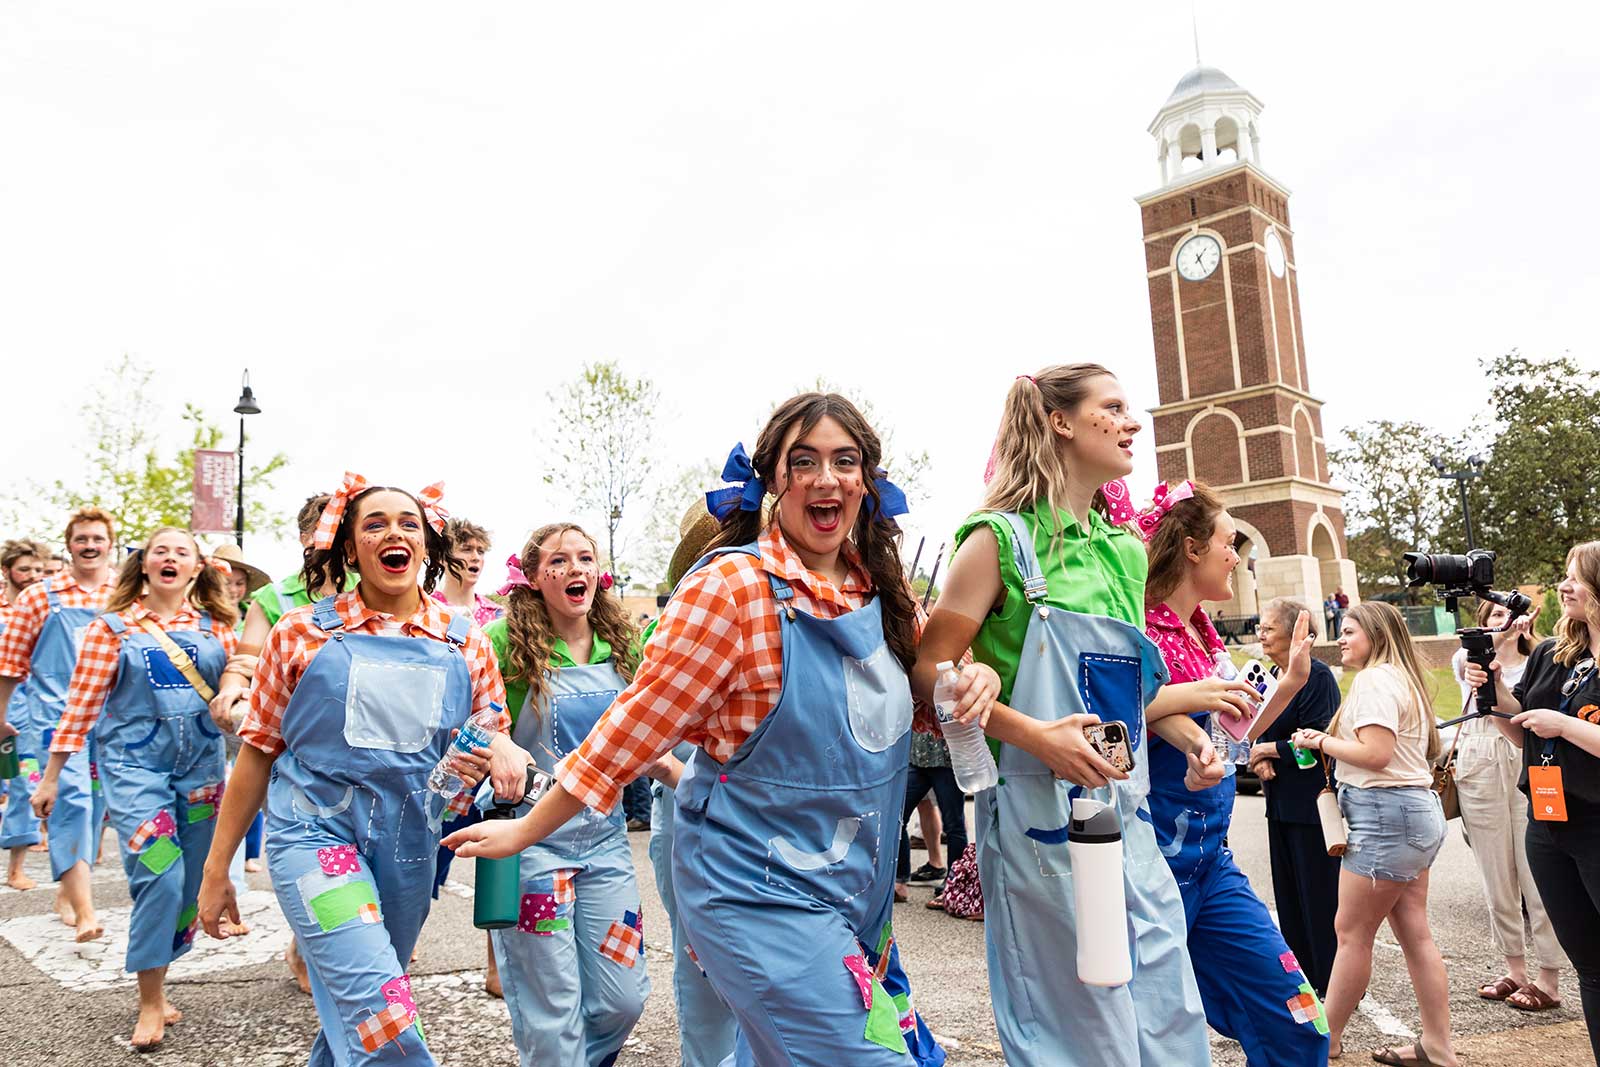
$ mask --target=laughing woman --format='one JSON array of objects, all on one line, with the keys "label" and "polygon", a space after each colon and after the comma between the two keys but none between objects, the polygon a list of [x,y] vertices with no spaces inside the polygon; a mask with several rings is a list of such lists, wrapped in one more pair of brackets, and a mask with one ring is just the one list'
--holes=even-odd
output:
[{"label": "laughing woman", "polygon": [[[468,616],[455,615],[427,596],[448,564],[438,486],[415,495],[349,474],[322,514],[304,570],[305,588],[343,588],[348,569],[360,576],[356,589],[287,612],[271,631],[256,670],[249,712],[238,734],[244,742],[205,869],[199,916],[209,934],[222,937],[221,917],[239,918],[227,867],[263,797],[268,801],[266,853],[274,888],[305,958],[321,1028],[308,1061],[315,1067],[386,1062],[432,1065],[405,970],[427,912],[444,803],[428,786],[429,773],[444,755],[453,732],[470,716],[503,707],[504,689],[488,641]],[[473,784],[491,770],[498,795],[519,799],[527,756],[499,733],[492,747],[456,763],[457,773]],[[463,791],[451,805],[459,809],[471,796]]]},{"label": "laughing woman", "polygon": [[150,1051],[162,1042],[165,1026],[182,1018],[164,997],[167,965],[187,952],[193,940],[201,868],[209,847],[224,776],[224,746],[206,706],[235,642],[236,608],[219,566],[208,566],[189,531],[161,527],[124,562],[105,612],[87,627],[68,689],[66,710],[53,738],[49,762],[32,803],[37,814],[46,817],[55,805],[60,775],[70,756],[83,749],[92,729],[98,747],[100,778],[122,853],[133,905],[125,969],[138,974],[139,1016],[130,1042],[137,1051]]},{"label": "laughing woman", "polygon": [[[897,836],[915,711],[905,672],[915,658],[919,618],[897,551],[893,486],[872,477],[882,456],[879,438],[852,403],[835,394],[807,393],[782,403],[759,436],[753,458],[736,448],[723,475],[740,486],[714,493],[708,503],[723,522],[706,558],[683,580],[661,617],[636,676],[580,746],[557,765],[556,784],[522,820],[479,824],[447,839],[460,855],[507,855],[552,835],[587,808],[609,813],[625,786],[685,739],[697,746],[676,788],[673,882],[678,912],[695,957],[738,1021],[738,1064],[936,1066],[945,1056],[913,1013],[890,927]],[[972,666],[965,685],[978,707],[998,687],[992,671]],[[640,946],[638,931],[612,926],[620,946]],[[767,491],[777,496],[770,525],[761,520]]]}]

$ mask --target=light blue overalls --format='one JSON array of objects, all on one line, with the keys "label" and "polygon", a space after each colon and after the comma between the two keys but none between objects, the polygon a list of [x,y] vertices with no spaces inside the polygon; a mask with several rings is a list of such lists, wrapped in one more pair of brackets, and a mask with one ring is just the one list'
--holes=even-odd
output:
[{"label": "light blue overalls", "polygon": [[281,733],[287,749],[274,760],[268,795],[267,859],[275,891],[306,961],[321,1028],[308,1058],[311,1067],[399,1063],[429,1067],[436,1063],[426,1046],[405,970],[428,912],[444,803],[426,781],[473,705],[472,678],[462,649],[471,625],[470,616],[452,615],[446,639],[346,633],[331,596],[314,605],[312,621],[330,636],[301,676],[282,718]]},{"label": "light blue overalls", "polygon": [[[649,852],[656,879],[656,886],[671,927],[673,959],[673,993],[678,1016],[681,1067],[715,1067],[733,1052],[738,1029],[731,1012],[712,987],[694,956],[677,910],[672,878],[675,799],[673,792],[658,782],[652,784],[653,797]],[[672,755],[686,764],[696,749],[684,741],[676,746]]]},{"label": "light blue overalls", "polygon": [[[133,901],[125,968],[129,973],[163,967],[187,952],[193,940],[197,914],[196,902],[223,789],[225,756],[220,732],[212,722],[205,702],[148,632],[128,628],[117,613],[100,616],[121,642],[116,680],[94,728],[103,788],[112,816]],[[212,629],[211,615],[202,611],[198,630],[171,632],[166,635],[188,655],[208,684],[215,690],[228,657]]]},{"label": "light blue overalls", "polygon": [[1126,725],[1136,765],[1129,777],[1093,794],[1115,805],[1122,820],[1128,936],[1134,969],[1131,983],[1113,988],[1086,986],[1076,978],[1076,912],[1067,836],[1071,797],[1085,790],[1055,776],[1042,761],[1013,745],[999,747],[999,784],[976,797],[976,849],[985,904],[988,970],[997,1029],[1007,1062],[1017,1067],[1183,1067],[1211,1063],[1205,1019],[1185,943],[1183,902],[1157,842],[1146,803],[1150,774],[1143,711],[1168,676],[1158,649],[1139,629],[1118,620],[1045,606],[1048,591],[1034,551],[1032,534],[1017,514],[1005,514],[1031,615],[1009,704],[1031,717],[1048,722],[1088,712]]},{"label": "light blue overalls", "polygon": [[[892,894],[914,706],[905,672],[883,639],[880,599],[830,621],[796,610],[790,584],[768,574],[780,615],[783,687],[777,704],[725,765],[695,751],[677,789],[672,878],[681,923],[713,987],[732,1010],[740,1031],[732,1061],[742,1067],[937,1067],[946,1057],[914,1011],[891,931]],[[760,556],[750,547],[728,550]]]},{"label": "light blue overalls", "polygon": [[[40,780],[41,762],[38,733],[32,722],[25,679],[14,687],[7,706],[7,722],[17,730],[15,745],[21,768],[19,775],[4,783],[7,802],[0,818],[0,850],[31,846],[41,841],[39,821],[32,811],[31,798],[34,786]],[[0,621],[0,634],[4,634],[5,624]]]},{"label": "light blue overalls", "polygon": [[[44,580],[49,612],[35,643],[29,666],[30,720],[40,738],[40,752],[47,752],[65,708],[68,688],[85,628],[100,614],[96,608],[67,607],[60,601],[51,578]],[[70,757],[59,775],[57,800],[47,820],[51,877],[57,881],[79,861],[93,867],[107,809],[98,776],[97,743],[91,735],[83,749]]]},{"label": "light blue overalls", "polygon": [[[645,964],[640,897],[620,804],[608,816],[588,807],[519,857],[522,886],[521,917],[517,926],[491,932],[521,1067],[610,1067],[641,1014],[650,988]],[[548,698],[544,707],[534,707],[531,687],[513,729],[513,740],[532,755],[540,769],[550,773],[558,760],[577,748],[626,684],[608,662],[547,670]]]}]

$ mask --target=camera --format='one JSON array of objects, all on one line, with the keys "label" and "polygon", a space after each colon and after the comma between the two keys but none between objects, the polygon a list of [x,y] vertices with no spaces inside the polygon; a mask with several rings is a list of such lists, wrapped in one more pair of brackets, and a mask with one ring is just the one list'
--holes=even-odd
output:
[{"label": "camera", "polygon": [[[1505,626],[1495,629],[1474,626],[1458,629],[1457,634],[1469,660],[1487,672],[1494,659],[1493,634],[1505,631],[1532,608],[1529,598],[1517,591],[1499,592],[1493,591],[1495,552],[1483,549],[1473,549],[1463,555],[1406,552],[1403,556],[1408,568],[1407,586],[1434,585],[1444,600],[1447,610],[1455,612],[1460,597],[1475,597],[1507,607],[1509,617]],[[1476,711],[1467,718],[1496,713],[1494,687],[1490,685],[1478,688],[1476,695]]]}]

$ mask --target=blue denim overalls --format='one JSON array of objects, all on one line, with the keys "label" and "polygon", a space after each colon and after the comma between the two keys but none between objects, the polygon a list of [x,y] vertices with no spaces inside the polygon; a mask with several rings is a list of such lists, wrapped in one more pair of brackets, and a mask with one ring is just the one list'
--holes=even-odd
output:
[{"label": "blue denim overalls", "polygon": [[[16,685],[7,704],[7,723],[17,730],[15,745],[21,768],[19,775],[3,783],[7,801],[0,819],[0,850],[35,845],[41,840],[39,821],[31,810],[31,794],[41,772],[41,761],[38,730],[32,725],[26,679]],[[5,631],[5,624],[0,621],[0,635]]]},{"label": "blue denim overalls", "polygon": [[[652,785],[653,799],[649,852],[656,879],[656,885],[671,928],[673,959],[673,990],[678,1020],[681,1067],[717,1067],[733,1050],[738,1030],[732,1014],[710,984],[694,957],[678,914],[672,882],[672,867],[675,801],[673,792],[658,782]],[[696,749],[684,741],[676,746],[672,754],[686,764]]]},{"label": "blue denim overalls", "polygon": [[[118,839],[133,901],[125,969],[132,972],[162,967],[186,953],[193,941],[202,870],[211,842],[224,779],[224,744],[204,701],[148,632],[130,627],[115,613],[100,617],[121,641],[117,677],[94,728],[102,784]],[[201,612],[198,631],[169,632],[167,636],[186,653],[209,685],[216,688],[227,658],[208,613]]]},{"label": "blue denim overalls", "polygon": [[[98,609],[69,607],[60,602],[51,579],[44,580],[49,612],[36,641],[30,663],[29,685],[30,699],[29,720],[40,738],[40,752],[47,752],[66,705],[67,690],[85,629],[99,613]],[[91,735],[83,749],[71,756],[59,775],[57,800],[47,820],[51,874],[56,881],[79,861],[93,867],[107,808],[98,779],[97,743]]]},{"label": "blue denim overalls", "polygon": [[[522,913],[517,926],[491,932],[521,1067],[609,1067],[643,1011],[649,984],[644,958],[640,897],[620,804],[609,816],[586,808],[549,836],[521,853]],[[534,707],[531,687],[513,729],[513,740],[531,754],[540,769],[550,773],[559,759],[577,748],[626,684],[609,662],[547,670],[548,697],[543,707]]]},{"label": "blue denim overalls", "polygon": [[471,626],[470,616],[451,615],[447,639],[345,633],[332,596],[314,605],[312,620],[330,636],[300,678],[282,718],[281,733],[287,749],[275,759],[268,794],[267,859],[276,894],[306,961],[321,1028],[309,1057],[311,1067],[398,1063],[432,1066],[405,971],[427,913],[445,803],[427,787],[428,776],[473,706],[473,682],[462,648]]},{"label": "blue denim overalls", "polygon": [[1049,593],[1034,553],[1032,535],[1018,514],[1007,514],[1015,559],[1030,607],[1027,635],[1010,697],[1011,707],[1046,723],[1084,712],[1125,724],[1136,763],[1130,777],[1095,795],[1115,805],[1122,819],[1128,934],[1135,972],[1129,985],[1111,988],[1086,986],[1076,978],[1077,921],[1067,837],[1071,797],[1085,791],[1055,776],[1037,757],[1011,745],[1000,746],[998,786],[977,796],[976,849],[985,904],[988,969],[998,1033],[1008,1063],[1018,1067],[1183,1067],[1211,1063],[1206,1023],[1185,943],[1182,899],[1156,841],[1145,799],[1149,786],[1148,746],[1144,744],[1144,709],[1168,676],[1157,647],[1134,626],[1108,617],[1072,612],[1039,604]]},{"label": "blue denim overalls", "polygon": [[[1316,1067],[1327,1063],[1329,1048],[1328,1028],[1319,1000],[1268,911],[1226,846],[1237,781],[1231,772],[1222,782],[1203,791],[1189,791],[1182,782],[1187,772],[1186,755],[1160,738],[1152,738],[1149,753],[1151,784],[1149,803],[1157,840],[1178,883],[1188,922],[1188,946],[1208,1023],[1219,1032],[1240,1042],[1251,1067]],[[1205,730],[1209,713],[1191,717]]]},{"label": "blue denim overalls", "polygon": [[[768,574],[781,617],[782,689],[777,705],[725,765],[695,751],[677,789],[672,878],[681,923],[713,987],[732,1010],[740,1030],[733,1061],[742,1067],[937,1067],[945,1056],[914,1011],[891,931],[892,894],[914,706],[905,673],[883,638],[880,599],[832,620],[813,617],[792,607],[792,586]],[[753,546],[736,550],[760,558]]]}]

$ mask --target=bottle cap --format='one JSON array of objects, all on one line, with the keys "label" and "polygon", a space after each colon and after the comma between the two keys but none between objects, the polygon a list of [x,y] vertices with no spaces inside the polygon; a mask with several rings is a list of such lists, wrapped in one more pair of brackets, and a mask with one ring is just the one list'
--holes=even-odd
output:
[{"label": "bottle cap", "polygon": [[1082,843],[1103,843],[1121,840],[1121,821],[1114,808],[1092,798],[1080,796],[1073,799],[1069,829],[1069,840]]},{"label": "bottle cap", "polygon": [[951,661],[941,661],[936,664],[936,669],[940,674],[954,669],[954,663]]}]

